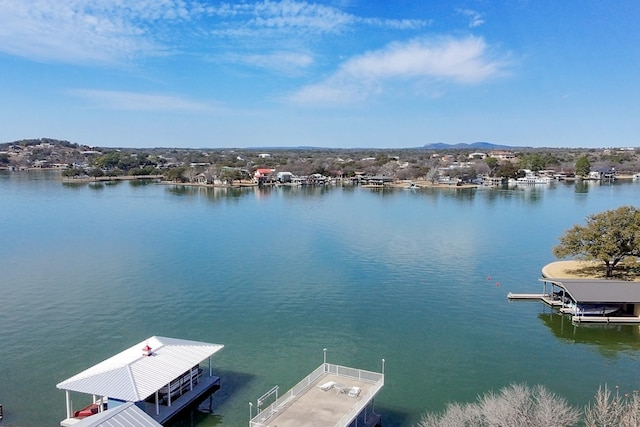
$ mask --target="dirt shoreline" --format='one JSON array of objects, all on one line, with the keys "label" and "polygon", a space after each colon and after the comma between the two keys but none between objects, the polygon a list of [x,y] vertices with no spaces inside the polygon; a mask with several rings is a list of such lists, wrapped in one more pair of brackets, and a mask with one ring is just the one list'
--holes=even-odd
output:
[{"label": "dirt shoreline", "polygon": [[[567,260],[551,262],[542,268],[542,276],[546,278],[568,279],[571,278],[594,279],[605,279],[605,269],[601,262],[591,261]],[[611,279],[617,280],[623,280],[636,281],[640,282],[640,273],[618,270],[616,276]]]}]

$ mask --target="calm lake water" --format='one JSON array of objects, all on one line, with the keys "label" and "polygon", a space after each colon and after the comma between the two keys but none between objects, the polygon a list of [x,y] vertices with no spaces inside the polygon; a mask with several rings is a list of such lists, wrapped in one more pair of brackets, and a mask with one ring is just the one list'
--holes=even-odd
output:
[{"label": "calm lake water", "polygon": [[602,383],[620,387],[621,392],[640,389],[640,329],[636,326],[575,326],[538,302],[507,302],[507,292],[540,292],[540,268],[554,260],[551,250],[564,230],[593,213],[639,202],[640,183],[560,184],[513,189],[373,190],[358,188],[288,188],[225,190],[124,182],[113,184],[63,184],[50,173],[0,173],[0,401],[5,407],[4,425],[56,426],[65,415],[65,396],[54,385],[76,373],[154,334],[224,344],[213,360],[224,386],[214,396],[215,414],[193,413],[176,425],[213,426],[247,426],[249,417],[249,403],[276,384],[286,391],[320,364],[325,347],[330,362],[379,372],[385,358],[386,384],[375,403],[385,426],[413,426],[425,410],[441,410],[451,401],[473,401],[478,394],[513,383],[541,384],[583,407]]}]

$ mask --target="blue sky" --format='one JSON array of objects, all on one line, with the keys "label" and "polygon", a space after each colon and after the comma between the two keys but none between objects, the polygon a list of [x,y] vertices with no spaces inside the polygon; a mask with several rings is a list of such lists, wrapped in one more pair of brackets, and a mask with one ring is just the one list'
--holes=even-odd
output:
[{"label": "blue sky", "polygon": [[94,146],[125,147],[255,147],[294,146],[397,148],[416,147],[435,142],[454,144],[481,141],[518,146],[551,147],[640,147],[640,1],[475,0],[343,0],[311,2],[286,0],[220,2],[205,0],[0,0],[0,143],[25,138],[51,137]]}]

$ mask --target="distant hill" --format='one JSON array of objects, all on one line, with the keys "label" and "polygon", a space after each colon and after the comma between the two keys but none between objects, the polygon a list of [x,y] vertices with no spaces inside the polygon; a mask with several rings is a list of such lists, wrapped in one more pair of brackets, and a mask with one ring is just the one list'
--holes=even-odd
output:
[{"label": "distant hill", "polygon": [[493,144],[488,142],[476,142],[471,144],[465,143],[453,144],[439,143],[425,144],[422,148],[435,150],[458,149],[485,150],[494,150],[517,149],[523,149],[529,147],[517,147],[502,145]]}]

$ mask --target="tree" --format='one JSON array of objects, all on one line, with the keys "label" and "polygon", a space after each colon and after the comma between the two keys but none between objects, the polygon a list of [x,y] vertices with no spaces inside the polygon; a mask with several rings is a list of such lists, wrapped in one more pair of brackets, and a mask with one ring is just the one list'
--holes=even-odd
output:
[{"label": "tree", "polygon": [[553,254],[559,258],[574,256],[579,259],[603,261],[606,269],[606,277],[612,277],[615,267],[627,257],[640,257],[640,210],[632,206],[623,206],[612,210],[588,216],[586,226],[575,225],[561,236],[559,245],[553,248]]},{"label": "tree", "polygon": [[166,180],[176,182],[183,182],[184,180],[183,174],[186,170],[186,167],[181,166],[183,167],[176,167],[168,170],[165,176]]},{"label": "tree", "polygon": [[516,178],[518,174],[518,169],[515,165],[510,162],[502,162],[495,172],[493,176],[506,178],[508,179],[511,178]]},{"label": "tree", "polygon": [[93,168],[88,171],[88,175],[94,178],[96,178],[104,176],[104,172],[101,169],[97,168]]},{"label": "tree", "polygon": [[583,177],[588,176],[591,171],[591,164],[587,156],[581,156],[576,160],[575,169],[575,174]]},{"label": "tree", "polygon": [[478,397],[477,402],[464,405],[456,404],[449,404],[443,414],[426,414],[418,424],[418,427],[456,427],[460,426],[487,427],[567,427],[575,425],[580,417],[580,411],[572,407],[562,398],[555,395],[542,386],[529,387],[525,385],[513,384],[502,389],[497,393],[490,392]]},{"label": "tree", "polygon": [[636,427],[640,425],[640,397],[635,390],[632,395],[626,393],[624,397],[617,392],[613,395],[607,385],[599,388],[595,396],[595,402],[586,407],[585,412],[585,421],[584,425],[587,427],[607,427],[611,426],[622,427]]}]

